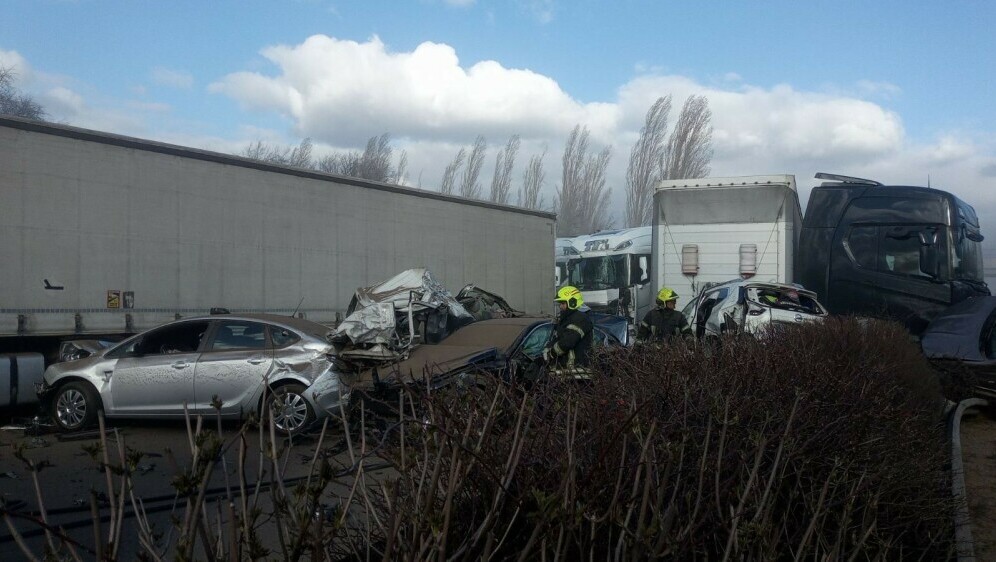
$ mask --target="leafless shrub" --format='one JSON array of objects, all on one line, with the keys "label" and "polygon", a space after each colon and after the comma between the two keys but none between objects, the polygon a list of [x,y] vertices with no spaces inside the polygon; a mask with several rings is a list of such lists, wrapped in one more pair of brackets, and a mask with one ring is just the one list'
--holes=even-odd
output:
[{"label": "leafless shrub", "polygon": [[[834,319],[827,323],[778,329],[758,338],[731,336],[708,345],[680,342],[666,348],[647,346],[598,354],[592,379],[583,384],[550,376],[528,387],[486,376],[460,376],[444,390],[428,391],[426,381],[414,381],[394,394],[379,394],[380,419],[371,424],[367,406],[355,418],[341,417],[349,460],[337,469],[323,449],[327,428],[321,431],[307,477],[292,483],[280,477],[288,450],[266,422],[258,433],[260,473],[266,467],[269,481],[245,481],[250,427],[229,438],[206,429],[201,417],[188,422],[192,460],[178,470],[173,482],[182,501],[172,543],[139,524],[143,558],[189,560],[199,551],[206,559],[367,560],[629,560],[633,559],[720,560],[940,560],[952,557],[952,501],[948,496],[937,380],[899,325]],[[34,519],[48,534],[46,550],[115,560],[122,514],[128,506],[142,518],[144,506],[129,484],[134,461],[119,436],[116,456],[107,439],[92,452],[106,472],[111,524],[95,550],[74,542],[46,522],[38,480],[40,515]],[[206,492],[207,477],[236,449],[236,481],[215,497]],[[375,454],[390,463],[390,478],[371,478]],[[18,514],[2,510],[9,527]],[[96,517],[95,533],[104,535]]]},{"label": "leafless shrub", "polygon": [[499,383],[420,398],[419,424],[410,426],[404,447],[391,448],[400,476],[382,509],[385,559],[675,559],[758,560],[785,559],[947,559],[952,551],[952,502],[945,493],[944,448],[936,383],[900,327],[880,324],[863,327],[850,320],[823,325],[795,328],[763,338],[731,337],[714,349],[684,343],[668,349],[645,347],[601,357],[596,377],[586,386],[551,380],[524,393]]}]

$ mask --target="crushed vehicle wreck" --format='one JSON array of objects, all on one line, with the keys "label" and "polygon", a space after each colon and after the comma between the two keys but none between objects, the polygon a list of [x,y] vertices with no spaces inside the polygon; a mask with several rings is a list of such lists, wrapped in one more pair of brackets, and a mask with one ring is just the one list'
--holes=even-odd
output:
[{"label": "crushed vehicle wreck", "polygon": [[[343,376],[344,383],[355,393],[370,394],[381,394],[409,383],[416,383],[425,388],[439,388],[458,380],[483,375],[497,377],[507,382],[518,381],[524,377],[531,376],[541,360],[543,350],[549,343],[555,326],[552,318],[519,316],[521,317],[484,320],[467,325],[457,330],[437,344],[417,346],[404,360],[372,366],[364,370]],[[626,318],[617,317],[613,322],[594,323],[594,343],[596,347],[623,347],[624,343],[613,334],[619,323],[625,326]]]},{"label": "crushed vehicle wreck", "polygon": [[974,395],[991,400],[996,399],[996,297],[984,296],[966,300],[951,306],[931,321],[924,332],[920,342],[923,353],[941,371],[964,368],[971,374]]},{"label": "crushed vehicle wreck", "polygon": [[277,429],[291,434],[303,431],[314,421],[339,412],[340,405],[348,402],[348,391],[340,385],[338,374],[333,370],[332,349],[326,338],[330,328],[304,319],[263,314],[221,315],[182,319],[136,335],[116,345],[96,351],[92,356],[49,366],[37,394],[43,407],[48,407],[55,423],[63,430],[76,431],[93,424],[101,408],[108,418],[181,418],[187,413],[241,419],[267,406]]},{"label": "crushed vehicle wreck", "polygon": [[736,332],[757,333],[764,329],[780,325],[822,320],[829,313],[817,300],[815,293],[794,285],[744,280],[735,280],[706,288],[684,308],[683,313],[694,336],[698,338],[718,337],[723,334]]},{"label": "crushed vehicle wreck", "polygon": [[[467,285],[454,297],[425,269],[411,269],[376,285],[357,290],[349,309],[349,315],[329,338],[336,348],[336,367],[343,382],[352,391],[373,392],[417,381],[431,388],[446,385],[456,376],[483,373],[511,380],[539,358],[553,331],[553,319],[546,317],[529,317],[511,307],[504,298],[473,285]],[[593,313],[597,345],[625,346],[628,342],[626,318]]]},{"label": "crushed vehicle wreck", "polygon": [[368,366],[383,363],[393,363],[404,359],[411,348],[421,343],[437,343],[454,330],[475,321],[475,317],[436,280],[428,269],[420,268],[404,271],[387,280],[372,286],[357,289],[347,311],[347,316],[330,336],[338,362],[351,371],[361,370]]}]

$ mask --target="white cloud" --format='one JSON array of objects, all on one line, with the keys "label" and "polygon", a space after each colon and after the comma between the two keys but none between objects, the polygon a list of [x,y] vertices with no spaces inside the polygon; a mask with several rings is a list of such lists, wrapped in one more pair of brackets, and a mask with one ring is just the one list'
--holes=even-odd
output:
[{"label": "white cloud", "polygon": [[160,67],[156,67],[151,72],[151,77],[152,81],[158,84],[179,89],[191,89],[194,82],[193,76],[189,73]]},{"label": "white cloud", "polygon": [[525,69],[509,69],[494,61],[480,61],[464,69],[451,46],[426,41],[407,53],[392,53],[377,36],[362,44],[316,34],[297,46],[274,46],[261,53],[280,69],[276,77],[253,72],[236,72],[210,85],[210,91],[226,94],[248,109],[278,112],[293,119],[299,135],[356,142],[378,132],[389,131],[395,135],[450,139],[472,137],[477,134],[502,137],[515,132],[529,138],[562,135],[579,122],[589,123],[594,135],[606,136],[615,128],[616,112],[613,104],[597,103],[583,104],[573,99],[550,78]]},{"label": "white cloud", "polygon": [[0,49],[0,68],[9,69],[14,73],[16,82],[22,84],[31,80],[32,76],[32,69],[25,59],[16,51],[7,51]]},{"label": "white cloud", "polygon": [[[511,133],[523,135],[516,174],[532,155],[548,145],[546,198],[551,200],[558,181],[560,152],[571,128],[580,122],[591,129],[593,148],[613,145],[613,159],[608,170],[616,215],[621,215],[626,161],[647,109],[659,95],[673,95],[672,124],[689,94],[706,95],[713,114],[714,175],[796,173],[805,203],[814,172],[823,171],[924,184],[927,172],[961,178],[978,176],[994,159],[980,160],[986,149],[955,132],[918,145],[907,138],[900,115],[856,94],[800,91],[787,84],[764,88],[749,85],[742,76],[731,72],[710,86],[684,76],[644,74],[619,87],[615,99],[586,103],[576,100],[553,79],[527,69],[510,69],[493,60],[462,64],[452,46],[427,41],[410,52],[391,52],[378,37],[355,43],[316,34],[299,45],[269,47],[261,53],[276,67],[275,73],[235,72],[213,83],[209,90],[229,96],[245,108],[264,113],[276,112],[289,118],[295,127],[289,145],[306,136],[316,141],[316,152],[328,147],[362,147],[368,137],[390,131],[398,148],[408,150],[412,185],[421,172],[423,188],[437,188],[444,167],[459,147],[469,145],[479,133],[491,143],[482,176],[488,178],[497,149]],[[885,82],[869,82],[851,88],[866,93],[899,91]],[[964,174],[959,170],[966,165],[972,172]]]},{"label": "white cloud", "polygon": [[127,102],[126,105],[131,109],[145,112],[160,113],[169,113],[172,109],[171,105],[167,103],[157,102],[150,102],[136,101],[132,100]]},{"label": "white cloud", "polygon": [[554,0],[520,0],[523,4],[528,12],[541,24],[548,24],[554,19],[555,5]]},{"label": "white cloud", "polygon": [[857,82],[857,89],[866,96],[877,96],[886,99],[891,99],[902,93],[902,89],[892,83],[881,81],[861,80]]},{"label": "white cloud", "polygon": [[43,104],[47,110],[56,114],[77,116],[84,111],[86,106],[83,97],[79,94],[65,87],[56,87],[47,91],[43,97]]},{"label": "white cloud", "polygon": [[445,4],[452,6],[459,7],[464,7],[469,6],[474,4],[476,0],[443,0]]}]

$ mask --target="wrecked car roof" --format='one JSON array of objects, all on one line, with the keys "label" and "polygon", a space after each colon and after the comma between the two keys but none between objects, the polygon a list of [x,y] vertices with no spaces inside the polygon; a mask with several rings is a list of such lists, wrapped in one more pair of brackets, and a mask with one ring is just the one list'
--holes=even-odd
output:
[{"label": "wrecked car roof", "polygon": [[419,380],[424,376],[441,375],[449,373],[457,369],[483,361],[487,361],[497,357],[497,350],[492,346],[470,346],[438,344],[421,346],[413,350],[407,359],[399,363],[381,368],[380,373],[383,378],[384,373],[399,374],[404,378],[412,377]]},{"label": "wrecked car roof", "polygon": [[374,372],[381,381],[397,374],[418,379],[427,376],[446,374],[475,363],[492,360],[508,353],[522,335],[529,327],[552,321],[548,317],[517,317],[477,321],[462,327],[437,344],[425,344],[414,347],[407,358],[399,362],[365,370],[349,383],[352,386],[363,386],[374,381]]},{"label": "wrecked car roof", "polygon": [[513,318],[494,319],[479,321],[460,328],[440,343],[440,345],[483,346],[495,347],[505,352],[512,347],[525,328],[545,322],[550,322],[551,318],[537,317],[517,317]]},{"label": "wrecked car roof", "polygon": [[926,356],[933,359],[948,358],[972,361],[987,361],[981,339],[991,316],[996,307],[996,297],[989,296],[969,299],[951,306],[931,321],[921,338],[921,348]]}]

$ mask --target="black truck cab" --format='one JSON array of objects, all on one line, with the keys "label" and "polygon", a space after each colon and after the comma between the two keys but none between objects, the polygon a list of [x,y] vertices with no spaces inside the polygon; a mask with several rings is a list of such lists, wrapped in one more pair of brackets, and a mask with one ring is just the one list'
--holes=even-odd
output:
[{"label": "black truck cab", "polygon": [[991,294],[983,276],[980,224],[974,209],[950,193],[932,188],[908,186],[886,186],[874,181],[844,176],[817,174],[817,178],[830,180],[812,190],[804,219],[798,247],[795,276],[807,289],[815,291],[831,313],[890,318],[904,323],[913,334],[920,335],[931,319],[949,306],[973,296]]}]

